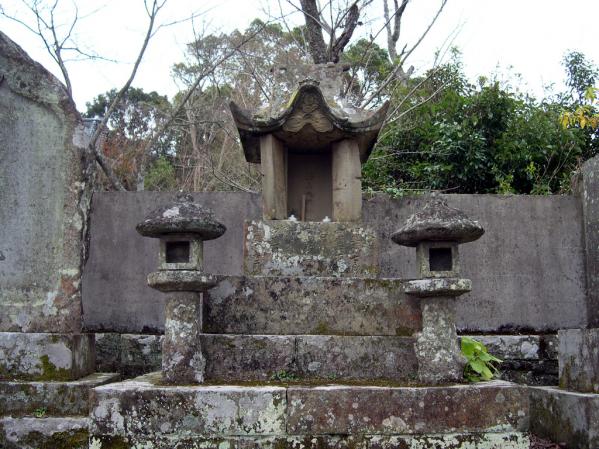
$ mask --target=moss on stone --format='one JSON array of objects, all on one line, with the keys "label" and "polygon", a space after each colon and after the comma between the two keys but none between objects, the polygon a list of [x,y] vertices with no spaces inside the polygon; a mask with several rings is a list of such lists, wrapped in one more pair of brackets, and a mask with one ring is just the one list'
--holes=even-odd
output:
[{"label": "moss on stone", "polygon": [[37,376],[37,380],[47,380],[66,381],[71,380],[71,375],[70,370],[62,368],[57,368],[54,364],[50,362],[48,355],[45,354],[40,357],[40,362],[42,367],[42,371],[41,375]]}]

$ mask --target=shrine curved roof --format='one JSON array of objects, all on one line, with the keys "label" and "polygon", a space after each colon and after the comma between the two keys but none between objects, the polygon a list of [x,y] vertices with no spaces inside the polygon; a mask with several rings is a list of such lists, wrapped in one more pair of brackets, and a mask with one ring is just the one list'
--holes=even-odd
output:
[{"label": "shrine curved roof", "polygon": [[346,139],[355,139],[359,146],[361,162],[365,162],[368,159],[385,119],[390,102],[385,102],[377,111],[369,111],[342,106],[336,98],[325,98],[319,86],[319,81],[305,78],[284,107],[274,111],[268,109],[252,112],[240,107],[234,102],[230,102],[230,108],[238,130],[247,162],[260,163],[260,138],[271,133],[285,144],[289,150],[298,152],[311,153],[327,151],[331,143]]}]

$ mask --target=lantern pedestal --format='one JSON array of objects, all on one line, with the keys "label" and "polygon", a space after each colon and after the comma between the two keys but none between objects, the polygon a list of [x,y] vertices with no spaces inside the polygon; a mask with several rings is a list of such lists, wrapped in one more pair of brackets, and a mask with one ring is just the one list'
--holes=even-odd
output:
[{"label": "lantern pedestal", "polygon": [[163,355],[162,366],[163,380],[168,383],[175,384],[191,384],[204,382],[205,360],[201,349],[199,336],[202,330],[202,307],[201,294],[194,292],[177,292],[168,294],[165,312],[165,334],[163,344]]}]

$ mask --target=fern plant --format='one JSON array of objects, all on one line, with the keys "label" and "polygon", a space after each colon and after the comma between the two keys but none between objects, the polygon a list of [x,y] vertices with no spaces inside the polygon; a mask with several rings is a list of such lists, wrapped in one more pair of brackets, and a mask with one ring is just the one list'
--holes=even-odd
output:
[{"label": "fern plant", "polygon": [[489,381],[499,374],[498,365],[503,361],[488,353],[486,346],[482,343],[469,337],[461,337],[461,351],[467,360],[464,370],[464,378],[470,382]]}]

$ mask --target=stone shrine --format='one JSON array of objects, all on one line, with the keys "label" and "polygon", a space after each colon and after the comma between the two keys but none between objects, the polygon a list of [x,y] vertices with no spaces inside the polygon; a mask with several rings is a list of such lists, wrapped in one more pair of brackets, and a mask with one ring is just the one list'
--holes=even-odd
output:
[{"label": "stone shrine", "polygon": [[[593,449],[599,446],[599,155],[583,163],[574,192],[567,195],[422,195],[391,198],[383,194],[359,198],[359,166],[369,155],[386,111],[360,112],[344,102],[340,79],[348,67],[331,65],[297,67],[283,78],[296,80],[258,111],[248,112],[232,106],[247,160],[262,164],[265,195],[237,192],[197,192],[179,197],[172,192],[94,192],[92,200],[93,159],[86,144],[89,132],[62,84],[0,31],[0,429],[0,449],[272,448],[331,449],[526,448],[530,433],[564,443],[570,448]],[[517,382],[462,383],[458,334],[474,337],[502,360],[500,378]],[[482,234],[482,227],[455,209],[461,209],[484,224],[485,238],[462,247]]]},{"label": "stone shrine", "polygon": [[[339,448],[400,448],[449,447],[528,448],[528,396],[521,386],[501,381],[467,385],[462,383],[462,362],[455,327],[454,297],[470,290],[470,280],[458,278],[457,244],[477,239],[484,232],[478,224],[435,198],[392,237],[398,243],[419,247],[423,280],[406,280],[380,277],[379,234],[361,222],[360,161],[366,161],[384,119],[385,107],[371,115],[360,111],[342,117],[331,105],[336,104],[320,88],[318,79],[303,80],[284,110],[274,116],[244,113],[232,105],[247,159],[261,163],[264,179],[264,219],[245,222],[243,276],[220,276],[189,269],[195,232],[202,239],[207,228],[219,230],[209,237],[218,237],[224,230],[210,212],[185,197],[152,212],[137,228],[142,234],[163,239],[159,257],[161,268],[147,278],[152,286],[168,293],[162,372],[96,388],[92,391],[91,442],[102,448]],[[206,280],[195,286],[189,277]],[[189,290],[205,292],[188,298]]]}]

